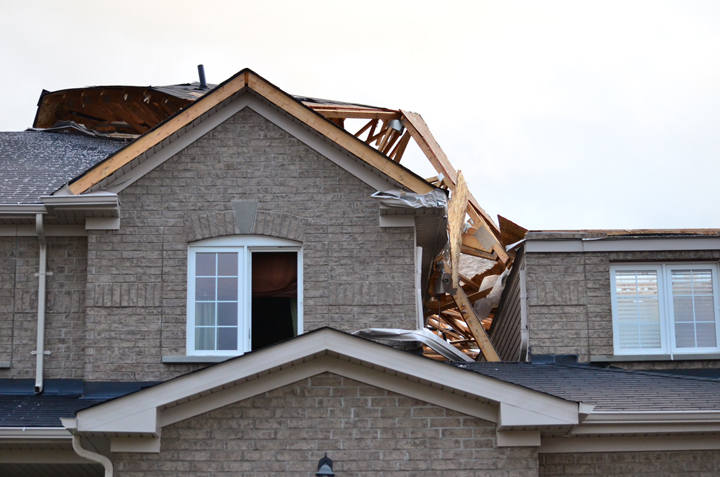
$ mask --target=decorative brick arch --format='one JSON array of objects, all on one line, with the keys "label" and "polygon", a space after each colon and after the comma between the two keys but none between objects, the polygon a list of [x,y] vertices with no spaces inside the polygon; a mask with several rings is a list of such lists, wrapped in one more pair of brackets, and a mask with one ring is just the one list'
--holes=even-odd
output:
[{"label": "decorative brick arch", "polygon": [[188,243],[200,240],[231,235],[263,235],[303,242],[307,219],[289,214],[257,210],[253,207],[248,207],[248,203],[242,204],[234,203],[233,210],[214,212],[195,216],[185,219],[185,233]]}]

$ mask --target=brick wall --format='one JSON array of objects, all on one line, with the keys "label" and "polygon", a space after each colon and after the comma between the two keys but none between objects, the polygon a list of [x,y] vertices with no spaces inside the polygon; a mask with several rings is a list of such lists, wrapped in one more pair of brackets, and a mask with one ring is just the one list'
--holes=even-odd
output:
[{"label": "brick wall", "polygon": [[367,327],[413,328],[415,323],[414,280],[414,236],[411,228],[380,229],[378,223],[378,202],[369,197],[375,190],[252,111],[245,109],[119,194],[122,202],[122,223],[120,231],[94,231],[88,238],[88,330],[86,378],[90,380],[162,380],[191,371],[199,366],[161,364],[161,357],[185,355],[187,245],[186,218],[232,210],[232,200],[257,200],[259,213],[274,212],[304,218],[304,322],[306,331],[328,325],[348,332]]},{"label": "brick wall", "polygon": [[339,476],[428,476],[451,475],[455,477],[485,476],[526,477],[538,475],[536,448],[495,448],[495,424],[328,373],[325,373],[163,428],[160,454],[115,454],[113,458],[117,477],[234,475],[253,476],[314,476],[319,459],[327,452],[334,461],[334,471]]},{"label": "brick wall", "polygon": [[[45,348],[52,353],[45,357],[44,378],[82,379],[84,370],[85,314],[85,301],[87,250],[87,241],[85,237],[47,237],[48,257],[47,270],[53,274],[47,277]],[[3,237],[0,241],[0,360],[11,361],[11,369],[0,369],[0,378],[35,378],[36,357],[30,353],[37,348],[37,329],[38,279],[35,275],[38,271],[39,245],[36,237]]]},{"label": "brick wall", "polygon": [[569,476],[636,476],[643,475],[659,477],[702,477],[720,474],[720,451],[678,451],[676,452],[650,452],[563,454],[543,454],[539,455],[540,469],[539,476],[554,476],[558,475]]},{"label": "brick wall", "polygon": [[[609,269],[611,262],[657,262],[719,260],[720,251],[684,251],[679,252],[545,253],[526,253],[529,327],[530,344],[533,354],[578,354],[581,361],[588,361],[591,356],[604,356],[613,355],[613,343],[610,274]],[[666,362],[613,363],[618,366],[637,369],[698,368],[720,366],[720,361],[677,361]]]}]

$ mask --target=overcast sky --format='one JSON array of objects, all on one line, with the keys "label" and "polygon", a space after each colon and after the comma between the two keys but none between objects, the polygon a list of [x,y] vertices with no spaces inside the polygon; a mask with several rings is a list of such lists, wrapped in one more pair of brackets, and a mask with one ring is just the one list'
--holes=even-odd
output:
[{"label": "overcast sky", "polygon": [[[462,170],[473,194],[491,215],[500,214],[530,229],[619,228],[719,228],[720,130],[720,2],[682,1],[454,2],[388,1],[133,1],[66,1],[4,2],[0,5],[0,85],[3,96],[0,111],[0,130],[23,130],[31,125],[41,91],[94,85],[160,85],[197,81],[196,65],[203,62],[209,82],[218,83],[247,66],[289,93],[413,110],[421,114],[457,169]],[[424,177],[436,174],[418,148],[407,153],[402,163]]]}]

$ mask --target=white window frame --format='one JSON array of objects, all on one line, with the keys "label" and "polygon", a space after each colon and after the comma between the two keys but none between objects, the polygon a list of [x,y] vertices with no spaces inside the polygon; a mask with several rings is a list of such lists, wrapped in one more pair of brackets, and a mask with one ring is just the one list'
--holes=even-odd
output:
[{"label": "white window frame", "polygon": [[[303,270],[302,247],[300,243],[285,239],[263,236],[246,236],[229,236],[209,239],[189,244],[188,249],[187,288],[187,313],[186,352],[188,356],[236,356],[244,354],[252,349],[252,300],[252,254],[266,252],[297,252],[297,335],[303,334]],[[239,252],[238,275],[238,350],[195,350],[195,288],[196,254],[200,252],[220,253],[225,252]]]},{"label": "white window frame", "polygon": [[[611,264],[610,271],[614,352],[615,356],[640,355],[667,355],[671,358],[675,355],[710,354],[720,354],[720,295],[718,281],[719,270],[717,262],[670,262],[668,263],[633,263]],[[616,288],[616,271],[634,271],[636,270],[655,270],[658,274],[658,287],[661,342],[661,348],[650,348],[620,349],[620,341]],[[716,340],[717,347],[687,348],[677,348],[675,341],[674,319],[671,274],[672,270],[688,270],[694,268],[711,269],[713,284],[713,298],[715,318]]]}]

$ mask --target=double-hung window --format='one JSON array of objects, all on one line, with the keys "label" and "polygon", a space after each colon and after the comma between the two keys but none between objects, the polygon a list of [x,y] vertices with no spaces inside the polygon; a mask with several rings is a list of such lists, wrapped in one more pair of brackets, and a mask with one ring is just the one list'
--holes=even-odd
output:
[{"label": "double-hung window", "polygon": [[302,332],[302,251],[300,244],[284,239],[255,236],[236,236],[205,240],[190,245],[188,251],[187,344],[188,355],[224,356],[237,355],[290,338]]},{"label": "double-hung window", "polygon": [[718,283],[718,265],[713,263],[667,263],[663,264],[619,264],[610,266],[611,278],[614,350],[616,355],[666,355],[720,352],[720,331]]}]

